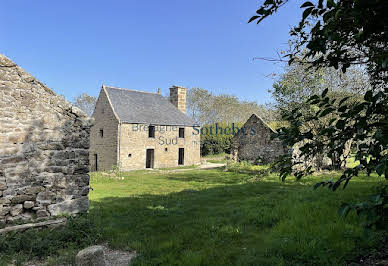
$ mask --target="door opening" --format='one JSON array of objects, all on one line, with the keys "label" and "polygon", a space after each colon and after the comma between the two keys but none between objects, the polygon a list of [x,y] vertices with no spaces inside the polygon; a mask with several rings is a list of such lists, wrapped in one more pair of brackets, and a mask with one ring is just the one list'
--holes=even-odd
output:
[{"label": "door opening", "polygon": [[146,152],[146,168],[154,168],[154,149],[147,149]]},{"label": "door opening", "polygon": [[184,165],[184,148],[179,148],[178,163],[178,165]]},{"label": "door opening", "polygon": [[98,171],[98,155],[96,154],[94,154],[95,167],[95,171]]}]

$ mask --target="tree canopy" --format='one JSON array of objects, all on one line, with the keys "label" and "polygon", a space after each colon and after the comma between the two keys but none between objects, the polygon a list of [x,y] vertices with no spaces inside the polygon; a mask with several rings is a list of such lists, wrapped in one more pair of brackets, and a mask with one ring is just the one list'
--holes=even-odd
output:
[{"label": "tree canopy", "polygon": [[[322,152],[325,148],[329,157],[333,157],[342,151],[349,140],[353,140],[355,152],[355,157],[360,163],[357,167],[346,169],[337,181],[328,180],[318,183],[315,187],[326,186],[335,191],[342,183],[344,188],[348,185],[349,181],[361,171],[365,171],[369,174],[374,172],[388,180],[388,48],[388,0],[319,0],[314,2],[306,1],[300,6],[303,11],[301,21],[290,30],[291,42],[291,48],[287,56],[289,65],[297,61],[303,64],[310,64],[312,68],[319,69],[325,67],[331,67],[347,72],[351,66],[358,65],[365,68],[368,72],[371,88],[365,89],[362,101],[350,101],[351,97],[347,96],[340,99],[330,95],[328,86],[321,92],[311,96],[305,103],[317,106],[316,110],[306,118],[300,109],[296,108],[282,117],[289,122],[290,127],[281,129],[279,137],[283,139],[284,143],[291,146],[301,141],[305,143],[300,149],[303,155],[311,155]],[[382,186],[378,194],[373,197],[371,201],[356,205],[344,205],[340,212],[346,215],[351,208],[356,209],[358,213],[367,213],[367,228],[382,221],[382,217],[387,217],[388,191],[387,186]],[[259,23],[267,17],[277,12],[289,0],[265,0],[256,13],[249,21]],[[293,173],[298,179],[312,169],[300,172],[294,170],[294,162],[288,157],[280,164],[282,179]],[[314,124],[327,116],[329,123],[323,127],[319,127],[316,134],[312,134],[311,129],[304,127],[303,123],[307,121]]]},{"label": "tree canopy", "polygon": [[241,100],[235,96],[226,94],[216,95],[205,89],[197,88],[192,88],[188,90],[187,102],[188,108],[187,114],[191,117],[198,123],[202,125],[218,123],[229,123],[244,122],[254,113],[259,114],[265,121],[272,121],[274,118],[274,111],[268,106],[260,105],[256,102],[252,101]]},{"label": "tree canopy", "polygon": [[89,94],[83,93],[74,98],[73,105],[77,107],[83,111],[89,116],[91,116],[92,115],[97,101],[96,97],[88,95]]}]

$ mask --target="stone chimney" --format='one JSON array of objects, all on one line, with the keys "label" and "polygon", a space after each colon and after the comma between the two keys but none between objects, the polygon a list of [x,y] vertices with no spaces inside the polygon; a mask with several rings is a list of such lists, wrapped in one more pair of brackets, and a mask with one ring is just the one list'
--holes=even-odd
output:
[{"label": "stone chimney", "polygon": [[169,98],[171,103],[177,107],[178,109],[184,113],[186,113],[186,88],[178,86],[172,86],[170,89],[170,96]]}]

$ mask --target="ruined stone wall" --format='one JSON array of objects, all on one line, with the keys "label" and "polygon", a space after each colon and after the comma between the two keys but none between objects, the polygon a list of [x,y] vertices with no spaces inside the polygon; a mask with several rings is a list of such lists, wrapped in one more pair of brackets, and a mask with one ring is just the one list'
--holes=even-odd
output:
[{"label": "ruined stone wall", "polygon": [[257,163],[262,163],[264,164],[273,162],[280,156],[287,152],[280,140],[275,139],[271,139],[271,137],[275,132],[256,115],[252,115],[243,126],[243,130],[239,131],[239,133],[234,136],[232,140],[231,147],[232,159],[236,161],[247,161]]},{"label": "ruined stone wall", "polygon": [[28,220],[37,218],[44,219],[64,213],[74,213],[88,211],[89,173],[89,135],[91,120],[81,111],[70,104],[7,58],[0,54],[0,224],[4,225],[19,219]]},{"label": "ruined stone wall", "polygon": [[[118,126],[119,122],[114,113],[109,102],[107,95],[104,89],[102,89],[96,104],[93,116],[95,123],[91,129],[90,138],[90,159],[91,171],[107,171],[112,170],[113,166],[117,165],[118,155],[117,157],[118,141]],[[100,133],[101,129],[103,132],[103,137]]]},{"label": "ruined stone wall", "polygon": [[120,165],[122,170],[145,169],[146,159],[146,149],[154,149],[154,168],[163,168],[178,167],[178,154],[179,148],[184,148],[184,165],[187,166],[200,164],[200,133],[192,127],[186,126],[185,131],[184,138],[179,138],[179,126],[155,126],[155,138],[149,138],[148,135],[147,125],[141,124],[121,124],[120,151]]}]

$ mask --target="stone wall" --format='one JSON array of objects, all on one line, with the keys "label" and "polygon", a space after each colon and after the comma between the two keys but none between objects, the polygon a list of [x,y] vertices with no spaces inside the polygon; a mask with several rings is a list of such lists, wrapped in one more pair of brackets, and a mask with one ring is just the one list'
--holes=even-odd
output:
[{"label": "stone wall", "polygon": [[183,127],[185,131],[184,138],[179,138],[179,126],[175,126],[155,125],[155,138],[149,138],[148,135],[147,125],[141,124],[121,124],[120,151],[120,165],[122,170],[145,169],[146,163],[146,149],[154,149],[154,168],[163,168],[178,167],[178,154],[179,148],[184,148],[184,165],[187,166],[200,164],[200,133],[192,127]]},{"label": "stone wall", "polygon": [[44,219],[64,213],[74,213],[88,211],[89,173],[89,132],[92,122],[84,113],[70,104],[7,58],[0,54],[0,224],[4,225],[19,219],[28,220],[37,218]]},{"label": "stone wall", "polygon": [[283,155],[288,151],[283,146],[281,141],[277,139],[271,139],[271,137],[275,132],[267,125],[257,115],[253,114],[244,125],[242,130],[239,131],[232,139],[231,147],[232,159],[236,161],[247,161],[257,163],[262,163],[264,164],[274,162],[279,156]]},{"label": "stone wall", "polygon": [[[109,102],[106,91],[102,89],[98,98],[93,115],[95,122],[94,126],[91,128],[90,139],[90,163],[92,171],[107,171],[112,170],[113,166],[118,164],[118,159],[117,153],[118,149],[118,130],[119,122]],[[102,137],[100,133],[101,129],[104,132]]]},{"label": "stone wall", "polygon": [[[103,87],[98,98],[93,115],[95,123],[91,130],[90,139],[90,165],[92,171],[110,171],[115,166],[119,165],[122,171],[142,169],[146,168],[146,149],[154,149],[154,168],[166,168],[178,166],[178,154],[179,148],[184,148],[184,165],[195,165],[200,164],[200,137],[199,130],[189,126],[185,126],[185,138],[179,138],[179,126],[160,125],[155,125],[155,138],[149,138],[147,129],[148,125],[142,124],[137,124],[119,123],[119,119],[112,108],[107,93]],[[186,95],[185,88],[177,87],[173,87],[173,96],[176,92],[176,101],[179,98],[182,103],[178,106],[185,109]],[[159,129],[165,129],[163,132]],[[103,133],[101,136],[101,129]]]}]

